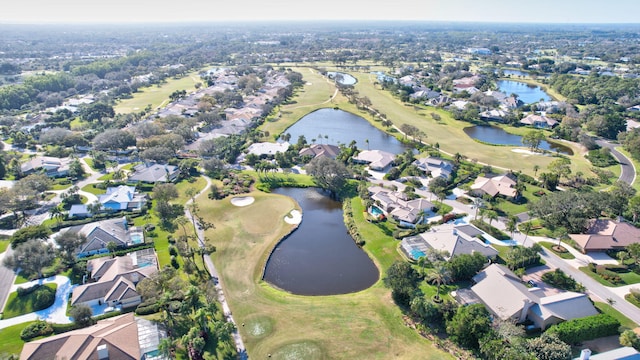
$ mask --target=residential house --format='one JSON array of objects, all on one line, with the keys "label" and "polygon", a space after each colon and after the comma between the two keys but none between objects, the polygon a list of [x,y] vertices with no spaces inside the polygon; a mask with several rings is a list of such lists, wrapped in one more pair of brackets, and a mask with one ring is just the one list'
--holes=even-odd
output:
[{"label": "residential house", "polygon": [[411,259],[416,260],[420,257],[426,255],[430,249],[445,251],[449,254],[445,259],[464,254],[480,253],[488,258],[493,259],[498,255],[498,251],[477,237],[484,233],[471,225],[444,224],[431,228],[430,230],[415,236],[404,238],[401,242],[400,247],[404,254]]},{"label": "residential house", "polygon": [[71,305],[85,304],[90,307],[108,306],[121,307],[126,309],[135,307],[141,303],[141,296],[136,289],[136,285],[142,280],[149,277],[158,271],[157,261],[154,249],[146,249],[123,256],[113,258],[107,257],[92,259],[87,262],[87,270],[90,274],[89,282],[78,286],[73,289],[71,300]]},{"label": "residential house", "polygon": [[628,119],[626,121],[627,128],[626,126],[626,131],[630,132],[637,128],[640,128],[640,122],[634,120]]},{"label": "residential house", "polygon": [[69,166],[71,163],[71,159],[67,158],[60,158],[44,156],[38,156],[31,159],[25,163],[21,164],[21,172],[25,175],[41,172],[50,177],[63,177],[68,175],[69,170]]},{"label": "residential house", "polygon": [[260,143],[254,143],[250,145],[247,151],[249,154],[253,154],[259,156],[273,156],[279,152],[284,153],[289,149],[290,145],[288,142],[279,143],[264,142]]},{"label": "residential house", "polygon": [[322,156],[331,158],[335,159],[340,152],[340,148],[338,146],[327,144],[314,144],[310,146],[305,148],[304,148],[299,151],[299,155],[304,156],[318,157]]},{"label": "residential house", "polygon": [[520,120],[520,123],[523,124],[532,126],[536,128],[545,129],[550,129],[558,125],[557,121],[544,115],[530,114]]},{"label": "residential house", "polygon": [[520,279],[510,269],[498,264],[492,264],[476,275],[473,279],[474,284],[471,288],[472,293],[483,303],[492,314],[502,320],[513,321],[517,323],[522,323],[529,320],[538,328],[545,329],[554,324],[569,320],[599,314],[586,294],[573,292],[562,292],[554,295],[546,296],[540,288],[527,288]]},{"label": "residential house", "polygon": [[571,234],[569,235],[576,243],[582,252],[595,251],[601,251],[622,249],[631,244],[640,242],[640,229],[628,223],[615,221],[607,219],[593,219],[588,222],[586,230],[584,234]]},{"label": "residential house", "polygon": [[71,227],[61,230],[61,232],[71,231],[82,235],[86,237],[87,241],[78,248],[77,253],[77,257],[84,257],[109,252],[108,245],[111,242],[115,243],[117,247],[122,248],[144,243],[144,235],[142,229],[138,227],[129,227],[126,218],[121,218],[109,219]]},{"label": "residential house", "polygon": [[[126,211],[141,211],[147,200],[146,195],[137,192],[135,187],[122,185],[117,187],[110,187],[106,189],[106,194],[98,195],[98,201],[101,205],[102,210],[107,212]],[[72,205],[68,215],[70,217],[87,217],[92,215],[87,206],[83,204]]]},{"label": "residential house", "polygon": [[98,321],[95,325],[32,341],[25,344],[20,355],[20,360],[65,359],[90,359],[103,360],[107,359],[130,360],[163,360],[168,359],[158,352],[160,341],[166,337],[166,331],[162,330],[156,322],[135,317],[133,313],[129,313]]},{"label": "residential house", "polygon": [[490,109],[492,110],[487,110],[480,113],[479,115],[481,119],[485,120],[494,121],[499,121],[501,122],[505,119],[503,118],[509,114],[506,111],[498,109]]},{"label": "residential house", "polygon": [[517,182],[513,175],[509,174],[505,174],[489,178],[480,176],[476,180],[471,186],[471,193],[478,196],[482,196],[486,194],[492,197],[500,195],[510,198],[515,198],[517,194],[516,187]]},{"label": "residential house", "polygon": [[632,347],[621,347],[607,351],[601,352],[592,355],[592,354],[590,349],[583,349],[581,352],[580,357],[573,359],[576,360],[640,360],[640,354],[637,350]]},{"label": "residential house", "polygon": [[128,176],[128,182],[133,183],[141,182],[144,183],[159,183],[172,182],[176,180],[179,174],[179,170],[177,166],[165,164],[156,164],[158,163],[150,164],[145,163],[137,165],[133,168],[133,172]]},{"label": "residential house", "polygon": [[425,103],[425,104],[429,106],[443,106],[448,104],[452,102],[453,100],[454,99],[446,95],[441,95],[437,97],[429,100]]},{"label": "residential house", "polygon": [[371,194],[371,198],[384,214],[394,219],[404,226],[409,227],[413,227],[417,223],[423,220],[423,215],[433,210],[434,206],[432,203],[423,198],[413,199],[409,199],[405,193],[394,191],[377,186],[373,186],[368,189]]},{"label": "residential house", "polygon": [[352,159],[354,163],[367,164],[371,170],[378,171],[384,171],[388,170],[395,160],[396,155],[391,153],[379,150],[364,150],[357,154],[359,155],[353,157]]},{"label": "residential house", "polygon": [[412,164],[414,165],[427,174],[434,178],[439,177],[446,179],[450,177],[453,170],[453,164],[447,161],[438,158],[432,157],[425,157],[415,160]]}]

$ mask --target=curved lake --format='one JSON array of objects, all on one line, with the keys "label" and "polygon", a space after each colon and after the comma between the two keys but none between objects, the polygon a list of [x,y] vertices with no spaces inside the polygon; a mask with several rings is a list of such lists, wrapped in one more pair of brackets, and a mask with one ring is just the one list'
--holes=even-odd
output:
[{"label": "curved lake", "polygon": [[355,85],[357,81],[357,79],[351,75],[346,73],[338,72],[327,72],[327,76],[331,79],[335,79],[337,75],[341,75],[341,78],[338,79],[338,82],[343,85]]},{"label": "curved lake", "polygon": [[264,275],[266,281],[282,289],[298,295],[331,295],[351,293],[367,289],[379,279],[379,270],[363,250],[357,246],[348,233],[344,224],[342,207],[340,203],[331,199],[318,189],[312,188],[278,188],[272,192],[292,197],[302,206],[303,221],[290,236],[277,245],[267,263]]},{"label": "curved lake", "polygon": [[[487,143],[500,145],[523,146],[521,136],[505,132],[502,128],[491,126],[471,126],[463,129],[466,134],[472,138]],[[543,140],[538,148],[545,150],[569,155],[573,155],[571,148],[559,144],[547,142]]]},{"label": "curved lake", "polygon": [[[292,136],[290,142],[295,143],[300,135],[304,135],[308,143],[312,143],[312,139],[316,139],[316,143],[320,143],[337,145],[342,144],[348,145],[351,141],[355,140],[359,149],[383,150],[391,153],[398,154],[404,152],[408,148],[394,137],[389,135],[373,126],[368,121],[361,117],[345,111],[326,108],[318,110],[306,115],[293,125],[283,132],[288,133]],[[367,139],[369,142],[367,146]]]},{"label": "curved lake", "polygon": [[508,95],[517,94],[519,99],[525,104],[529,104],[531,103],[538,102],[542,99],[544,101],[550,101],[551,97],[538,86],[532,85],[525,83],[516,81],[506,80],[499,80],[497,84],[499,91],[503,92]]}]

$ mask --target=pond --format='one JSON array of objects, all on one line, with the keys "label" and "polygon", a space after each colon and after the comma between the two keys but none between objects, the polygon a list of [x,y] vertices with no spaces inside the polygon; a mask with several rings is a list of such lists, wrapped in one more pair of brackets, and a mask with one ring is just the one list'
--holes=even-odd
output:
[{"label": "pond", "polygon": [[336,76],[339,76],[337,80],[340,84],[345,85],[355,85],[357,81],[357,79],[351,75],[346,73],[336,72],[327,72],[327,77],[330,79],[336,79]]},{"label": "pond", "polygon": [[518,70],[507,69],[503,69],[503,74],[506,76],[518,76],[527,77],[529,74],[526,72],[525,72]]},{"label": "pond", "polygon": [[394,137],[378,129],[361,117],[345,111],[326,108],[318,110],[306,115],[293,125],[283,132],[288,133],[292,136],[290,142],[295,143],[300,135],[304,135],[308,143],[312,142],[337,145],[342,144],[349,145],[351,141],[356,141],[357,147],[361,149],[382,150],[395,154],[399,154],[405,151],[408,147],[403,144]]},{"label": "pond", "polygon": [[[473,139],[476,139],[486,143],[500,145],[523,146],[520,135],[511,134],[506,132],[501,128],[492,126],[473,126],[464,128],[464,132]],[[569,155],[573,155],[571,148],[559,144],[547,142],[543,140],[538,148],[545,150]]]},{"label": "pond", "polygon": [[551,97],[543,90],[538,86],[532,85],[525,83],[516,81],[506,80],[502,80],[497,82],[498,90],[508,95],[514,94],[518,94],[518,99],[522,101],[524,104],[528,104],[538,102],[542,99],[544,101],[550,101]]},{"label": "pond", "polygon": [[292,197],[302,207],[303,221],[291,235],[276,246],[267,263],[264,275],[264,280],[286,291],[300,295],[331,295],[351,293],[367,289],[379,279],[379,270],[363,250],[357,246],[348,233],[344,224],[342,207],[340,203],[331,199],[321,190],[313,188],[278,188],[272,192]]}]

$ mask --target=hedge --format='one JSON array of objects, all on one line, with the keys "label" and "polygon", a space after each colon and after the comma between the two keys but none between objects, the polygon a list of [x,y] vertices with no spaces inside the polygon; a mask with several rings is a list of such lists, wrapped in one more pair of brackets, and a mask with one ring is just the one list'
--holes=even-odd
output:
[{"label": "hedge", "polygon": [[51,325],[44,321],[39,320],[26,326],[20,333],[20,338],[25,341],[28,341],[36,337],[43,336],[51,335],[54,331]]},{"label": "hedge", "polygon": [[138,306],[135,311],[136,315],[147,315],[151,314],[156,313],[161,310],[160,309],[160,305],[158,303],[154,303],[146,306]]},{"label": "hedge", "polygon": [[571,320],[551,326],[547,331],[548,333],[555,334],[563,341],[570,344],[576,344],[585,341],[608,336],[617,335],[619,332],[620,322],[608,314],[600,314]]}]

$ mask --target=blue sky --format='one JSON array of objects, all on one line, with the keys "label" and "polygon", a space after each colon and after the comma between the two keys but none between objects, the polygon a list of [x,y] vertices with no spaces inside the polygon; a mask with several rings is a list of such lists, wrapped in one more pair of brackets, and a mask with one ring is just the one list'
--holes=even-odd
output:
[{"label": "blue sky", "polygon": [[275,20],[393,20],[509,22],[548,23],[640,23],[640,0],[535,0],[527,2],[515,0],[321,0],[314,1],[304,0],[172,0],[14,0],[9,4],[3,4],[0,14],[0,23],[58,23],[157,22]]}]

